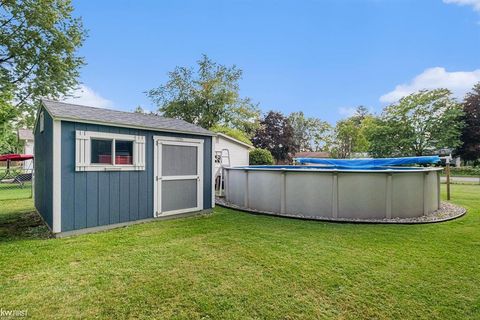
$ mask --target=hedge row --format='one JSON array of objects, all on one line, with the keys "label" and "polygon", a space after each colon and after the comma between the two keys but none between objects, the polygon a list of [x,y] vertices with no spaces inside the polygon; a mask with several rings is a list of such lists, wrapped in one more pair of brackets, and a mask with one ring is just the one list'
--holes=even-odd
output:
[{"label": "hedge row", "polygon": [[480,167],[470,167],[464,166],[466,167],[451,167],[451,176],[480,176]]}]

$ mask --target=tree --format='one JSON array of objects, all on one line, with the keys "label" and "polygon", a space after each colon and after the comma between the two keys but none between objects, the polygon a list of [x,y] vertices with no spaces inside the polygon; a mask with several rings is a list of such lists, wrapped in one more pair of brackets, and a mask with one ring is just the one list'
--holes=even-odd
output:
[{"label": "tree", "polygon": [[217,133],[222,133],[245,143],[252,145],[252,143],[245,133],[242,131],[228,127],[224,126],[217,125],[213,127],[210,130]]},{"label": "tree", "polygon": [[0,124],[0,154],[2,154],[17,153],[18,145],[18,141],[14,127],[12,122],[5,122],[2,124]]},{"label": "tree", "polygon": [[249,152],[249,164],[252,165],[270,165],[274,164],[274,159],[272,155],[269,150],[258,148],[256,148]]},{"label": "tree", "polygon": [[367,116],[361,123],[357,123],[354,119],[351,118],[339,121],[336,126],[334,132],[334,143],[331,151],[335,157],[342,158],[350,158],[355,153],[366,153],[368,150],[369,142],[366,137],[365,133],[367,126],[373,118],[372,116]]},{"label": "tree", "polygon": [[14,108],[11,104],[12,96],[11,92],[7,91],[1,91],[0,94],[0,154],[12,153],[16,152],[18,142],[15,131],[14,127],[15,121],[18,115],[18,110]]},{"label": "tree", "polygon": [[199,60],[197,70],[186,67],[177,67],[168,74],[169,80],[164,84],[147,92],[150,99],[157,105],[159,110],[164,116],[181,119],[208,129],[219,124],[242,130],[254,132],[259,113],[258,107],[247,98],[241,98],[239,94],[239,82],[243,72],[235,66],[228,67],[214,62],[205,55]]},{"label": "tree", "polygon": [[369,142],[367,138],[367,132],[375,120],[375,117],[369,112],[367,108],[363,106],[358,106],[354,115],[349,118],[337,122],[334,132],[334,142],[331,150],[334,156],[340,158],[350,158],[353,153],[367,153],[369,149]]},{"label": "tree", "polygon": [[83,58],[76,55],[76,51],[83,43],[86,33],[79,18],[72,17],[73,8],[70,0],[5,0],[1,2],[0,15],[0,92],[11,92],[10,104],[19,111],[16,115],[24,117],[25,125],[31,126],[35,115],[34,106],[39,97],[57,98],[67,93],[78,84],[79,67],[84,64]]},{"label": "tree", "polygon": [[354,114],[350,119],[355,122],[355,124],[359,125],[367,118],[372,116],[372,115],[367,107],[361,105],[357,107]]},{"label": "tree", "polygon": [[357,135],[357,129],[354,122],[351,120],[340,120],[336,125],[334,135],[335,142],[334,146],[332,150],[334,157],[339,158],[349,158],[353,151],[355,142]]},{"label": "tree", "polygon": [[270,111],[266,115],[260,122],[260,126],[252,140],[255,147],[269,150],[277,162],[281,161],[285,161],[290,158],[290,154],[297,151],[293,135],[293,130],[287,118],[281,112]]},{"label": "tree", "polygon": [[463,141],[463,145],[456,151],[464,160],[477,161],[480,157],[480,82],[473,87],[471,92],[467,94],[463,103],[464,114],[463,118],[465,125],[462,131],[461,140]]},{"label": "tree", "polygon": [[332,127],[326,122],[316,118],[307,118],[302,111],[299,112],[294,112],[289,115],[288,120],[293,130],[294,143],[299,151],[320,151],[325,148],[328,142],[328,135]]},{"label": "tree", "polygon": [[429,154],[443,148],[455,148],[461,145],[460,135],[463,125],[462,117],[463,113],[462,106],[451,97],[451,92],[446,89],[436,89],[434,90],[426,90],[411,94],[401,99],[397,104],[393,104],[385,108],[380,118],[373,124],[368,133],[368,138],[370,145],[370,153],[375,156],[419,156]]},{"label": "tree", "polygon": [[257,104],[253,103],[250,98],[244,98],[239,100],[233,105],[227,106],[227,110],[224,117],[220,122],[220,125],[234,129],[242,132],[246,135],[248,139],[252,138],[256,131],[259,127],[260,115],[260,110]]},{"label": "tree", "polygon": [[318,152],[319,151],[329,151],[331,147],[333,140],[332,132],[333,130],[332,126],[328,122],[318,119],[312,119],[312,125],[315,129],[312,133],[312,151]]},{"label": "tree", "polygon": [[139,105],[134,109],[133,113],[134,112],[135,113],[144,114],[148,114],[148,112],[144,110],[144,108]]}]

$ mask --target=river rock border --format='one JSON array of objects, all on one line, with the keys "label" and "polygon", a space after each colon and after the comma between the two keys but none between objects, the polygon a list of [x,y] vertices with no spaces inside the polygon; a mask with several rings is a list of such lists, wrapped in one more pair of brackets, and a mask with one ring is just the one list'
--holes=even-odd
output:
[{"label": "river rock border", "polygon": [[429,214],[420,217],[406,218],[380,219],[364,219],[342,218],[336,218],[300,215],[294,214],[283,214],[265,211],[261,211],[249,208],[242,207],[228,202],[223,198],[217,197],[215,202],[218,205],[223,207],[255,214],[267,215],[290,218],[299,219],[333,222],[358,223],[394,224],[419,224],[443,222],[458,218],[466,214],[466,209],[448,202],[442,202],[439,209]]}]

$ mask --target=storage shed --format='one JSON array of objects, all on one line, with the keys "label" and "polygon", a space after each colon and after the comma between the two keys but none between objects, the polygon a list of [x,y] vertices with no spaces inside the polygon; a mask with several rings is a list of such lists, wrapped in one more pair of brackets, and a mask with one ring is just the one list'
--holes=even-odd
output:
[{"label": "storage shed", "polygon": [[146,220],[212,209],[214,205],[213,182],[214,149],[212,142],[214,133],[184,121],[156,116],[69,104],[50,100],[42,100],[42,106],[39,110],[34,130],[35,140],[35,206],[54,234],[69,234],[115,227]]}]

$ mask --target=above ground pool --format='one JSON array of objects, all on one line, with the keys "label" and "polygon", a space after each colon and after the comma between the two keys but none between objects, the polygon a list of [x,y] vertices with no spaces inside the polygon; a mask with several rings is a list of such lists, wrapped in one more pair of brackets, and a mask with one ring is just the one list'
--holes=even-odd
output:
[{"label": "above ground pool", "polygon": [[306,218],[342,219],[396,219],[420,217],[431,213],[440,208],[440,167],[407,167],[349,166],[342,166],[331,165],[317,166],[308,165],[296,166],[253,166],[224,168],[225,184],[225,201],[238,207],[253,211]]}]

